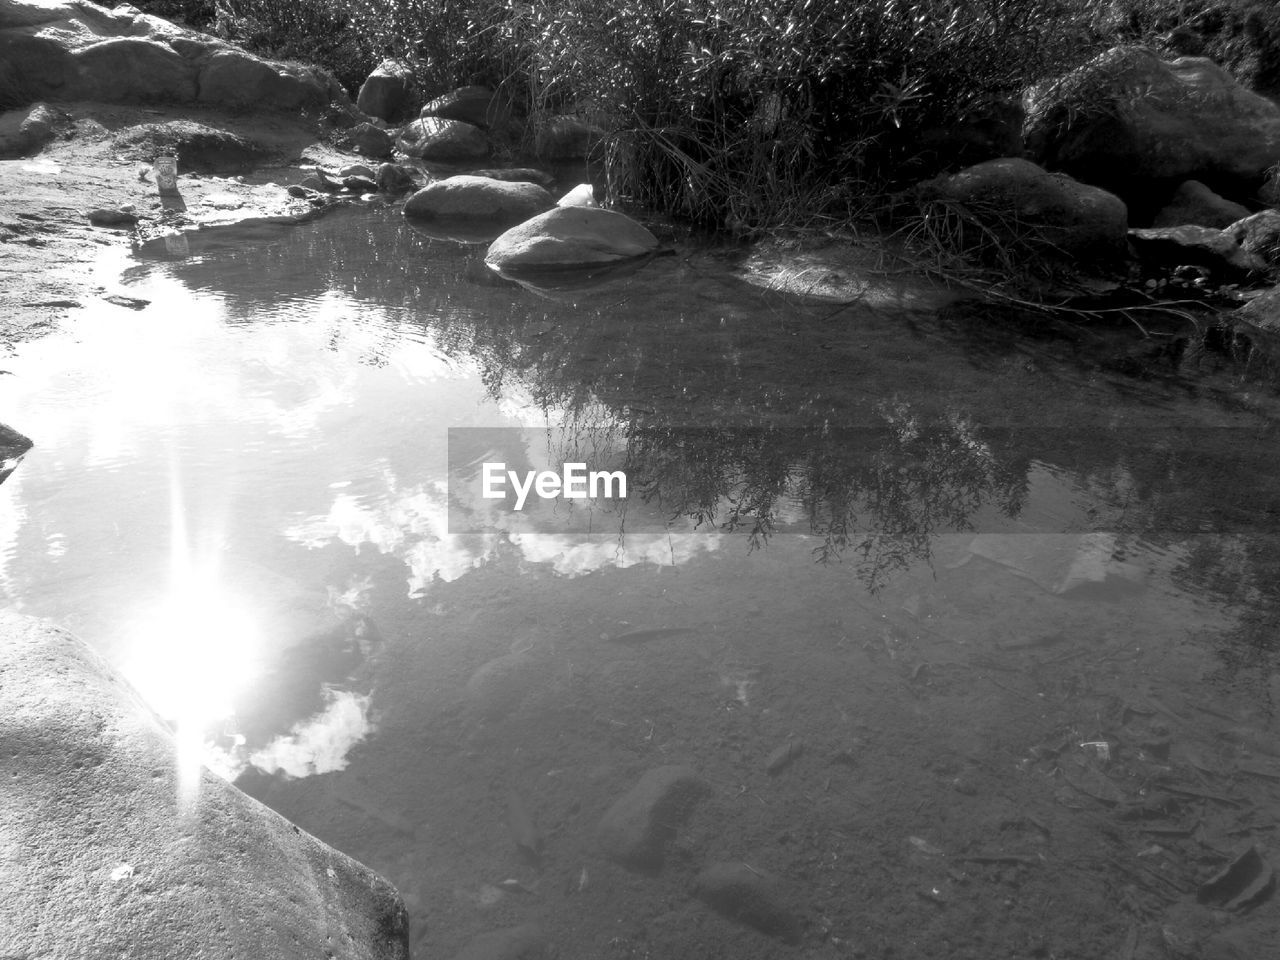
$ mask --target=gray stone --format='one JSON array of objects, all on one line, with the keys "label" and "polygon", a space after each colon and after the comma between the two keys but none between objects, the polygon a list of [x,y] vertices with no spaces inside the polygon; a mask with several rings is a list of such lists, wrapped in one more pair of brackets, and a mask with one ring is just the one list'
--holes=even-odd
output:
[{"label": "gray stone", "polygon": [[539,960],[546,955],[546,940],[541,928],[534,924],[524,924],[478,935],[470,940],[459,953],[454,955],[453,960]]},{"label": "gray stone", "polygon": [[1242,205],[1222,197],[1197,180],[1188,180],[1180,184],[1168,203],[1152,220],[1152,227],[1171,227],[1185,225],[1194,225],[1222,229],[1248,216],[1250,211]]},{"label": "gray stone", "polygon": [[604,130],[576,116],[553,116],[539,123],[535,135],[535,151],[538,156],[548,159],[584,159],[588,157],[593,147],[604,135]]},{"label": "gray stone", "polygon": [[44,622],[10,613],[0,613],[0,816],[6,856],[0,858],[0,921],[6,957],[129,957],[138,960],[340,956],[354,960],[408,960],[407,923],[403,903],[390,884],[366,868],[304,832],[225,781],[203,770],[180,779],[173,735],[114,671],[75,637]]},{"label": "gray stone", "polygon": [[486,254],[486,263],[498,270],[599,266],[655,253],[660,243],[645,227],[622,214],[607,210],[577,207],[562,207],[551,210],[512,228],[494,240]]},{"label": "gray stone", "polygon": [[412,170],[403,166],[388,162],[380,165],[375,177],[379,190],[386,193],[397,194],[403,193],[414,188],[415,182]]},{"label": "gray stone", "polygon": [[137,223],[139,218],[135,213],[125,210],[113,208],[99,208],[91,211],[87,214],[87,218],[92,225],[104,227],[132,227]]},{"label": "gray stone", "polygon": [[661,868],[665,847],[674,837],[676,827],[688,817],[697,802],[709,789],[692,768],[681,765],[667,765],[647,771],[632,788],[612,805],[599,822],[596,832],[597,843],[604,854],[625,867],[646,872],[655,872]]},{"label": "gray stone", "polygon": [[361,112],[385,121],[392,122],[404,116],[409,103],[412,86],[412,70],[407,63],[397,60],[384,60],[367,78],[358,92],[356,106]]},{"label": "gray stone", "polygon": [[470,161],[482,159],[489,154],[489,142],[483,131],[475,125],[455,120],[427,117],[407,124],[402,130],[395,146],[407,156],[424,160],[446,162]]},{"label": "gray stone", "polygon": [[411,196],[405,204],[405,216],[432,219],[472,219],[513,223],[523,221],[554,206],[554,199],[545,189],[529,182],[506,182],[483,177],[459,175],[429,184]]},{"label": "gray stone", "polygon": [[390,155],[394,145],[394,140],[390,134],[374,125],[366,122],[362,122],[353,127],[345,139],[358,154],[375,159],[380,159]]},{"label": "gray stone", "polygon": [[545,664],[526,649],[503,655],[488,661],[477,669],[468,679],[465,690],[471,708],[480,715],[494,720],[513,712],[542,684],[545,677]]},{"label": "gray stone", "polygon": [[921,184],[917,191],[922,200],[957,203],[992,232],[1014,242],[1032,242],[1046,253],[1081,261],[1103,261],[1123,254],[1128,215],[1125,204],[1117,196],[1062,174],[1051,174],[1030,161],[1012,157],[985,162]]},{"label": "gray stone", "polygon": [[72,72],[63,96],[112,102],[155,101],[190,101],[196,97],[196,73],[192,65],[166,44],[142,37],[115,37],[76,50],[71,54]]},{"label": "gray stone", "polygon": [[796,944],[801,940],[802,925],[799,915],[791,904],[792,899],[779,879],[763,871],[749,867],[741,861],[713,863],[698,874],[693,885],[694,896],[710,906],[725,917],[791,944]]},{"label": "gray stone", "polygon": [[191,121],[171,121],[157,124],[142,124],[126,128],[118,132],[113,139],[114,144],[124,157],[150,163],[157,155],[170,154],[177,156],[179,169],[183,172],[222,173],[243,169],[262,161],[271,152],[262,145],[231,132]]},{"label": "gray stone", "polygon": [[[1233,313],[1233,317],[1244,321],[1275,338],[1280,335],[1280,287],[1274,287],[1256,297]],[[1274,353],[1280,353],[1280,339],[1271,345]]]},{"label": "gray stone", "polygon": [[85,0],[46,3],[41,0],[5,0],[0,6],[0,79],[10,97],[38,98],[47,97],[92,99],[107,102],[169,100],[185,102],[197,99],[221,104],[287,110],[324,106],[331,99],[349,102],[344,92],[308,67],[262,60],[222,41],[141,12],[128,4],[108,9]]},{"label": "gray stone", "polygon": [[558,207],[584,207],[595,208],[599,206],[595,199],[593,186],[589,183],[584,183],[576,186],[567,192],[556,201]]},{"label": "gray stone", "polygon": [[27,109],[8,111],[0,115],[0,159],[26,156],[37,152],[53,137],[57,116],[46,104],[38,103]]},{"label": "gray stone", "polygon": [[26,452],[34,445],[31,440],[12,428],[0,422],[0,484],[17,468]]},{"label": "gray stone", "polygon": [[1268,209],[1246,217],[1227,226],[1224,232],[1240,245],[1245,252],[1255,257],[1270,268],[1280,267],[1280,211]]},{"label": "gray stone", "polygon": [[377,177],[376,171],[367,165],[363,164],[349,164],[342,167],[338,170],[338,176],[342,178],[351,177],[362,177],[371,181],[375,181]]},{"label": "gray stone", "polygon": [[493,90],[487,87],[474,85],[456,89],[432,100],[422,107],[420,113],[421,118],[435,117],[440,119],[460,121],[487,130],[498,121],[498,107]]},{"label": "gray stone", "polygon": [[378,191],[377,183],[372,179],[361,176],[347,176],[341,178],[342,188],[347,191],[363,193],[370,193]]},{"label": "gray stone", "polygon": [[1163,266],[1197,265],[1207,268],[1215,279],[1222,281],[1242,279],[1250,275],[1263,272],[1266,265],[1258,258],[1249,253],[1226,231],[1190,225],[1175,227],[1137,229],[1129,231],[1129,238],[1135,252],[1140,259]]},{"label": "gray stone", "polygon": [[486,177],[498,180],[531,182],[543,187],[550,187],[555,181],[555,177],[551,174],[535,168],[521,167],[511,168],[489,168],[469,170],[469,175]]},{"label": "gray stone", "polygon": [[1238,84],[1228,72],[1204,57],[1184,57],[1167,62],[1145,47],[1115,47],[1067,75],[1032,88],[1027,94],[1028,116],[1025,132],[1030,156],[1050,169],[1063,170],[1081,180],[1108,187],[1130,203],[1147,203],[1152,193],[1186,180],[1195,179],[1244,195],[1255,189],[1280,154],[1280,106]]},{"label": "gray stone", "polygon": [[308,69],[267,61],[240,50],[229,48],[215,53],[201,69],[198,80],[198,100],[226,105],[293,110],[324,106],[328,101],[328,86]]}]

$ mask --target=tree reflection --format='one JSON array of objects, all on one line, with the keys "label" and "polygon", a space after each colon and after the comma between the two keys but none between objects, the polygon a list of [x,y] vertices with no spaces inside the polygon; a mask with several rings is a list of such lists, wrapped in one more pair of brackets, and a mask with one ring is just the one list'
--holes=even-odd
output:
[{"label": "tree reflection", "polygon": [[[589,431],[610,430],[620,439],[642,498],[670,516],[741,533],[755,547],[784,531],[817,535],[816,559],[853,561],[869,584],[928,555],[932,537],[947,531],[1118,532],[1160,546],[1207,534],[1268,532],[1280,518],[1280,495],[1273,480],[1277,437],[1263,417],[1226,419],[1223,406],[1185,425],[1174,405],[1198,389],[1170,372],[1157,378],[1111,374],[1114,345],[1100,339],[1037,340],[979,318],[966,327],[904,310],[888,315],[855,306],[833,314],[830,303],[751,288],[732,272],[733,251],[687,247],[594,289],[564,291],[554,300],[528,294],[483,266],[484,249],[422,238],[391,212],[340,216],[251,245],[226,244],[174,267],[188,285],[221,290],[236,321],[283,318],[291,301],[329,299],[366,307],[397,335],[427,335],[444,353],[474,362],[494,398],[517,386],[582,440]],[[1058,502],[1029,511],[1034,485],[1053,486]],[[1226,555],[1203,559],[1189,575],[1230,567]],[[347,324],[343,336],[380,337]],[[1225,430],[1222,421],[1253,425]]]}]

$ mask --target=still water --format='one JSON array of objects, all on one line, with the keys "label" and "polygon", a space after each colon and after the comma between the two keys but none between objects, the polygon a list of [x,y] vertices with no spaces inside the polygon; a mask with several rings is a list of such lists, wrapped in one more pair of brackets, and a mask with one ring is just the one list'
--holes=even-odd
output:
[{"label": "still water", "polygon": [[[1280,441],[1266,390],[1206,361],[1175,364],[1124,331],[1052,329],[966,313],[836,305],[761,289],[745,280],[732,251],[689,248],[595,289],[532,292],[489,274],[480,248],[417,236],[391,211],[360,211],[294,229],[193,237],[185,259],[119,255],[101,271],[145,307],[98,306],[4,361],[0,412],[37,445],[0,489],[0,602],[65,624],[104,652],[177,729],[185,763],[204,763],[397,884],[410,906],[415,957],[453,957],[477,936],[504,931],[475,956],[587,958],[1071,958],[1264,955],[1278,936],[1273,908],[1196,901],[1202,884],[1253,842],[1265,850],[1280,823],[1276,642]],[[483,462],[552,470],[572,458],[626,472],[626,501],[546,504],[530,519],[476,494]],[[696,800],[651,809],[649,862],[627,863],[605,822],[646,770],[687,765],[704,786]]]}]

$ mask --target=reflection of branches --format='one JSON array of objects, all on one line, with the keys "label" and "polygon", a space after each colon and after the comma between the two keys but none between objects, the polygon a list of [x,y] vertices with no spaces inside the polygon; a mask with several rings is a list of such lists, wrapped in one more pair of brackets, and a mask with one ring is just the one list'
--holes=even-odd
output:
[{"label": "reflection of branches", "polygon": [[988,504],[1011,516],[1019,512],[1026,490],[1026,469],[1005,468],[969,423],[955,416],[924,424],[904,403],[880,407],[881,425],[863,429],[838,429],[825,425],[810,429],[744,428],[716,430],[669,427],[634,427],[629,435],[628,472],[645,502],[660,504],[673,518],[680,516],[727,531],[746,530],[751,547],[761,546],[781,528],[798,528],[823,538],[813,555],[820,563],[854,558],[861,578],[874,590],[892,572],[929,558],[932,538],[941,532],[970,530],[970,516]]}]

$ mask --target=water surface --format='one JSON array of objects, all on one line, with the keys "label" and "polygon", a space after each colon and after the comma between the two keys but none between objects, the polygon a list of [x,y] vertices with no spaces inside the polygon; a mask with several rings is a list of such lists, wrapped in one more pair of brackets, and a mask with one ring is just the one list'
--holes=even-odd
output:
[{"label": "water surface", "polygon": [[[1244,842],[1267,842],[1277,825],[1274,625],[1277,437],[1266,392],[1221,370],[1170,363],[1126,332],[1010,327],[1007,319],[808,302],[744,283],[730,251],[689,248],[599,288],[538,295],[489,274],[480,248],[422,238],[391,212],[367,211],[281,232],[194,236],[187,259],[119,258],[101,269],[147,307],[98,306],[5,361],[0,411],[37,445],[0,488],[0,585],[5,603],[65,623],[107,654],[179,730],[183,749],[394,881],[411,905],[415,956],[452,956],[474,935],[532,921],[559,957],[1089,957],[1192,942],[1262,948],[1276,933],[1262,912],[1216,924],[1194,893]],[[461,478],[487,455],[541,467],[608,447],[635,482],[624,509],[559,510],[525,525],[466,494]],[[673,830],[660,872],[635,874],[600,854],[595,826],[645,770],[674,762],[695,768],[711,791]],[[719,861],[774,875],[803,934],[795,947],[717,913],[689,894],[695,874]],[[543,838],[534,857],[512,824],[514,803]],[[769,757],[791,742],[804,748],[771,773]]]}]

